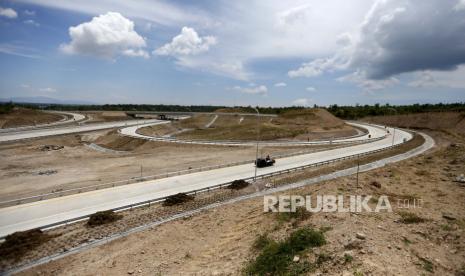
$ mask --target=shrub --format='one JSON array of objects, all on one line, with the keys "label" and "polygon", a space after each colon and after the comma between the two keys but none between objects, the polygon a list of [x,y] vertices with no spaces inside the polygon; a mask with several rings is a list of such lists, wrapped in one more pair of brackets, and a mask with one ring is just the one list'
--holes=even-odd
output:
[{"label": "shrub", "polygon": [[408,224],[421,223],[426,221],[426,219],[420,217],[415,214],[407,212],[400,212],[399,214],[401,217],[400,221],[401,223]]},{"label": "shrub", "polygon": [[270,243],[274,241],[272,240],[265,234],[260,234],[256,239],[253,244],[253,248],[257,250],[260,250],[264,248],[270,244]]},{"label": "shrub", "polygon": [[122,218],[122,215],[119,215],[115,213],[111,210],[106,210],[108,211],[103,211],[97,212],[95,213],[90,216],[88,222],[87,220],[87,225],[92,227],[101,225],[111,223],[118,220]]},{"label": "shrub", "polygon": [[372,181],[370,184],[372,185],[370,186],[373,186],[379,189],[380,187],[381,189],[381,184],[380,183],[376,181]]},{"label": "shrub", "polygon": [[177,193],[179,194],[172,195],[167,198],[166,199],[163,203],[163,206],[170,206],[177,205],[190,201],[194,199],[194,196],[185,194],[186,193]]},{"label": "shrub", "polygon": [[7,236],[6,237],[4,242],[0,246],[0,257],[7,259],[13,259],[17,260],[23,256],[24,254],[33,249],[53,238],[54,237],[43,233],[40,229],[33,229],[26,231],[16,232]]},{"label": "shrub", "polygon": [[237,190],[239,190],[247,187],[250,184],[247,181],[243,180],[234,180],[231,184],[227,186],[228,189]]},{"label": "shrub", "polygon": [[344,254],[344,263],[351,263],[353,260],[353,256],[349,254],[345,253],[347,254]]},{"label": "shrub", "polygon": [[288,222],[292,220],[298,221],[302,221],[305,220],[311,216],[311,213],[308,211],[303,207],[297,207],[295,212],[281,212],[277,213],[277,216],[278,220]]},{"label": "shrub", "polygon": [[291,271],[299,271],[304,272],[310,270],[312,267],[310,263],[304,262],[298,265],[292,262],[293,257],[306,249],[321,246],[326,243],[323,233],[306,227],[293,232],[285,241],[278,242],[270,240],[262,250],[258,256],[248,264],[244,271],[246,275],[282,275]]}]

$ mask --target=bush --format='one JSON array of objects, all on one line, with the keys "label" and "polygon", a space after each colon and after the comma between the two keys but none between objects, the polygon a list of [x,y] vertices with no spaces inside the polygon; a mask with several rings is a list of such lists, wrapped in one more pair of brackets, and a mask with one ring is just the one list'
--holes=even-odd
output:
[{"label": "bush", "polygon": [[114,222],[122,218],[122,215],[119,215],[115,213],[111,210],[106,210],[108,211],[103,211],[97,212],[93,214],[90,216],[88,222],[87,220],[87,225],[92,227],[101,225]]},{"label": "bush", "polygon": [[292,220],[294,220],[298,222],[303,221],[309,218],[312,214],[303,207],[297,207],[295,212],[281,212],[277,213],[277,216],[278,220],[288,222]]},{"label": "bush", "polygon": [[23,256],[26,253],[51,239],[53,236],[48,235],[43,233],[40,229],[33,229],[28,231],[16,232],[5,237],[5,241],[0,245],[0,256],[5,259],[13,259],[17,260]]},{"label": "bush", "polygon": [[262,234],[257,237],[253,244],[253,248],[257,250],[260,250],[264,248],[269,245],[269,244],[273,242],[266,234]]},{"label": "bush", "polygon": [[186,193],[177,193],[179,194],[172,195],[167,198],[163,203],[163,206],[170,206],[177,205],[190,201],[194,199],[194,196],[185,194]]},{"label": "bush", "polygon": [[1,103],[0,106],[0,114],[6,114],[12,112],[12,111],[14,108],[14,104],[10,102],[11,103]]},{"label": "bush", "polygon": [[318,247],[324,245],[326,242],[322,232],[306,227],[293,232],[286,240],[279,242],[271,240],[265,245],[259,255],[247,265],[244,272],[248,275],[283,275],[290,271],[307,271],[311,269],[311,265],[307,263],[303,266],[296,266],[292,261],[293,257],[308,248]]},{"label": "bush", "polygon": [[244,180],[234,180],[231,184],[227,186],[228,189],[239,190],[245,188],[250,184]]},{"label": "bush", "polygon": [[400,212],[399,214],[401,217],[400,221],[401,223],[408,224],[421,223],[426,221],[426,219],[420,217],[415,214],[407,212]]}]

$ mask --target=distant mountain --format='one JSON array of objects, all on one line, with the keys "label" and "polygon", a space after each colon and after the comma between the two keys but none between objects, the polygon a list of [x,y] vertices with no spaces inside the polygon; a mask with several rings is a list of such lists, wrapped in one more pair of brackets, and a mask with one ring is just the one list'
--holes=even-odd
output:
[{"label": "distant mountain", "polygon": [[34,97],[18,97],[4,98],[0,98],[0,102],[5,102],[24,103],[45,104],[63,104],[82,105],[93,105],[97,103],[81,100],[62,100],[48,97],[40,96],[36,96]]}]

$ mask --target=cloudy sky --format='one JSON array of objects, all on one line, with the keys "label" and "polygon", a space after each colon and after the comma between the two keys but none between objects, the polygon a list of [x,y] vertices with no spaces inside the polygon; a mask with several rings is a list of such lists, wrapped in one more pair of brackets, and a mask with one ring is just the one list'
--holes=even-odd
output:
[{"label": "cloudy sky", "polygon": [[0,98],[44,96],[59,99],[88,101],[98,103],[143,103],[283,106],[290,105],[368,104],[377,103],[403,104],[465,101],[465,0],[328,0],[284,1],[280,0],[244,1],[216,1],[94,0],[0,0]]}]

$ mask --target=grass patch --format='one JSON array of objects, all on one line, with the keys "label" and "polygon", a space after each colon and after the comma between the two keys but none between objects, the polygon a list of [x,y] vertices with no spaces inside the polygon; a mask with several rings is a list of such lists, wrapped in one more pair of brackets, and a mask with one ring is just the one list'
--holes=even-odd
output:
[{"label": "grass patch", "polygon": [[427,271],[432,273],[433,271],[434,273],[434,267],[432,262],[424,258],[420,257],[419,258],[422,263],[422,268]]},{"label": "grass patch", "polygon": [[273,242],[273,240],[269,238],[267,234],[260,234],[256,239],[253,244],[253,248],[257,250],[261,250]]},{"label": "grass patch", "polygon": [[28,252],[34,249],[40,245],[50,240],[53,236],[45,234],[39,229],[34,229],[26,231],[16,232],[7,236],[6,237],[4,242],[0,246],[0,254],[1,258],[8,259],[18,260],[19,259]]},{"label": "grass patch", "polygon": [[255,259],[250,261],[244,270],[244,274],[249,275],[294,275],[306,272],[311,270],[313,266],[312,264],[305,261],[297,264],[292,261],[293,257],[307,249],[324,245],[326,241],[323,233],[307,227],[294,231],[289,237],[284,240],[279,242],[270,240]]},{"label": "grass patch", "polygon": [[447,231],[453,231],[454,229],[455,228],[448,224],[443,224],[440,226],[442,230]]},{"label": "grass patch", "polygon": [[288,222],[293,221],[298,222],[303,221],[307,219],[311,216],[311,213],[307,211],[304,207],[297,207],[295,212],[279,212],[277,213],[277,217],[278,221],[283,222]]},{"label": "grass patch", "polygon": [[88,222],[87,220],[87,225],[92,227],[106,224],[114,222],[122,218],[124,216],[115,213],[115,212],[111,210],[106,210],[108,211],[103,211],[97,212],[93,214],[90,216]]},{"label": "grass patch", "polygon": [[234,180],[231,184],[227,186],[228,189],[237,190],[243,189],[247,187],[248,187],[249,183],[247,181],[243,180]]},{"label": "grass patch", "polygon": [[408,238],[404,237],[403,238],[402,240],[405,245],[409,245],[412,244],[412,240],[411,242]]},{"label": "grass patch", "polygon": [[400,222],[405,224],[409,224],[422,223],[426,221],[427,220],[413,213],[407,212],[400,212],[398,213],[401,217]]},{"label": "grass patch", "polygon": [[353,256],[349,254],[345,253],[347,254],[344,254],[344,261],[345,265],[347,263],[351,263],[353,260]]},{"label": "grass patch", "polygon": [[193,195],[188,195],[184,193],[177,193],[179,194],[172,195],[167,198],[166,199],[163,203],[163,206],[172,206],[181,204],[186,202],[191,201],[195,198],[194,197]]}]

